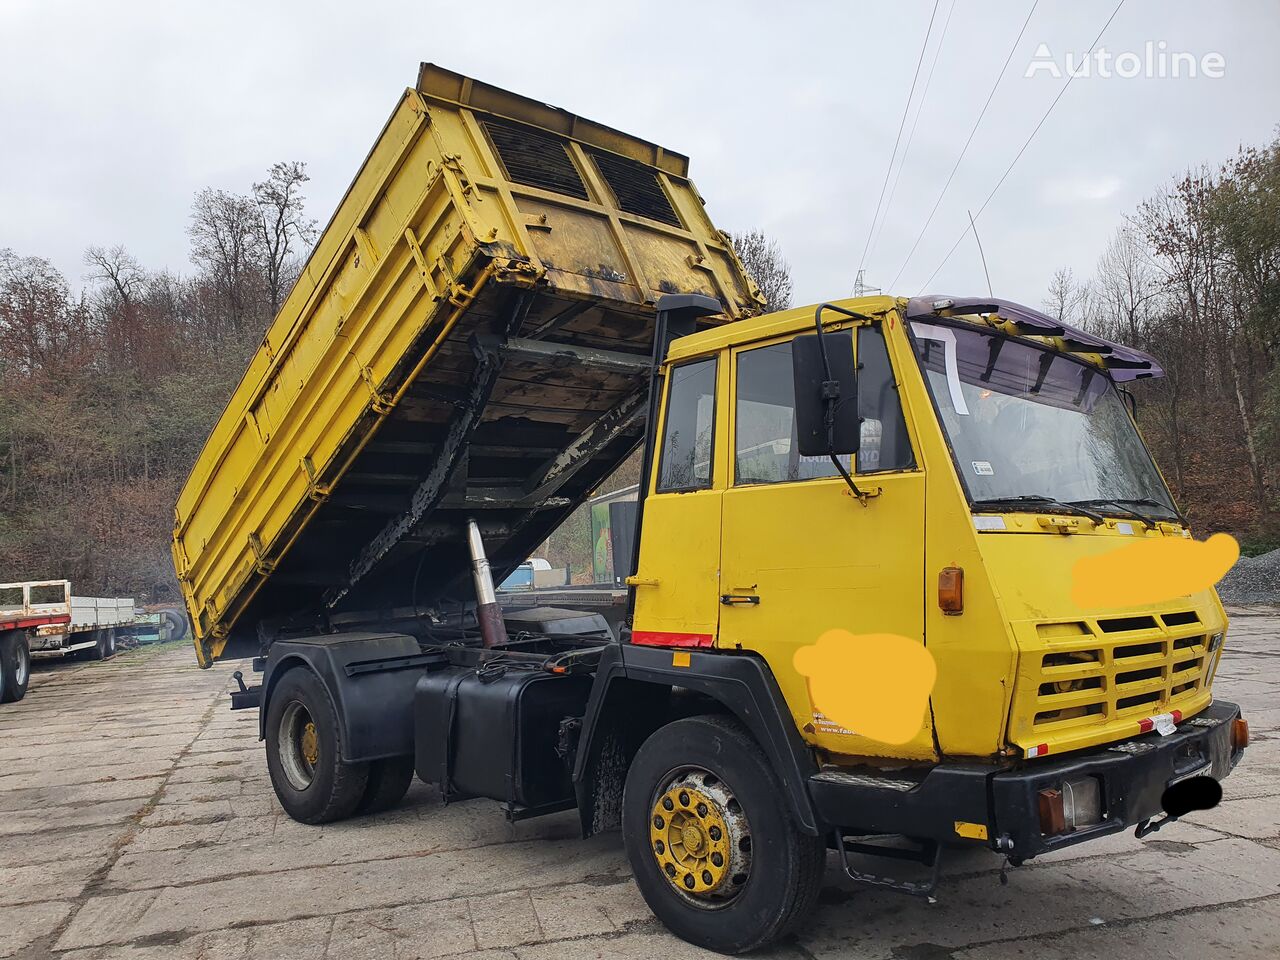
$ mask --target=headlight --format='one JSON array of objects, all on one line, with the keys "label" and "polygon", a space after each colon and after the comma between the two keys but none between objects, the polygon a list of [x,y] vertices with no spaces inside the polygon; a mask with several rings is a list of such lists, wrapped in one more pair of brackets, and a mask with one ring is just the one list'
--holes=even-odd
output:
[{"label": "headlight", "polygon": [[1062,787],[1064,814],[1064,820],[1068,830],[1076,829],[1100,823],[1103,818],[1100,784],[1099,778],[1090,776],[1070,781],[1064,781]]}]

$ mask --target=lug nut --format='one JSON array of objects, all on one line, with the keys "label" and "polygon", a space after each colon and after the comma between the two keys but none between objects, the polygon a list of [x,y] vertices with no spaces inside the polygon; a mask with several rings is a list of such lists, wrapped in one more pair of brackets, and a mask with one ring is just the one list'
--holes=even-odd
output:
[{"label": "lug nut", "polygon": [[693,875],[690,873],[685,875],[683,882],[687,889],[693,889],[696,882]]},{"label": "lug nut", "polygon": [[655,815],[653,819],[653,824],[656,829],[662,829],[666,823],[661,816]]}]

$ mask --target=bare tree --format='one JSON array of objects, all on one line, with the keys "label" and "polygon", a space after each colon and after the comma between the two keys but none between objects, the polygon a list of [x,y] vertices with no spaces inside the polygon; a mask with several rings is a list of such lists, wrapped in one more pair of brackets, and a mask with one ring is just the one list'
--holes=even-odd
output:
[{"label": "bare tree", "polygon": [[232,329],[236,334],[242,331],[250,304],[249,289],[259,254],[259,208],[251,198],[207,187],[195,195],[188,232],[192,243],[192,260],[211,276],[228,309]]},{"label": "bare tree", "polygon": [[294,278],[290,276],[294,255],[315,238],[315,221],[304,217],[304,199],[300,187],[309,180],[304,162],[273,163],[266,181],[253,184],[253,192],[258,211],[257,230],[272,316],[277,313]]},{"label": "bare tree", "polygon": [[749,276],[753,279],[765,298],[769,311],[785,310],[791,304],[792,284],[789,264],[784,258],[776,241],[769,239],[760,229],[742,233],[729,234],[733,247]]},{"label": "bare tree", "polygon": [[1054,273],[1043,305],[1048,313],[1061,322],[1073,325],[1081,325],[1090,294],[1088,284],[1076,281],[1071,268],[1061,268]]}]

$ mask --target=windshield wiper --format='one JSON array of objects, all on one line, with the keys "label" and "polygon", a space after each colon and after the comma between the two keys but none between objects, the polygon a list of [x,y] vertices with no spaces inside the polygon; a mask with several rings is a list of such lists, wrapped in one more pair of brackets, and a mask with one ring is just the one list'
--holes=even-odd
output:
[{"label": "windshield wiper", "polygon": [[1106,507],[1110,506],[1118,514],[1142,523],[1145,529],[1154,529],[1158,518],[1149,515],[1125,506],[1122,501],[1109,498],[1095,498],[1085,500],[1069,501],[1073,504],[1080,505]]},{"label": "windshield wiper", "polygon": [[1100,525],[1105,523],[1105,517],[1078,502],[1066,502],[1042,495],[1023,495],[980,499],[972,501],[972,506],[996,508],[1011,506],[1037,504],[1057,508],[1066,512],[1085,516]]},{"label": "windshield wiper", "polygon": [[1160,510],[1165,516],[1153,516],[1149,514],[1141,514],[1135,510],[1131,511],[1149,522],[1154,523],[1162,520],[1175,519],[1186,526],[1187,522],[1184,516],[1177,510],[1166,503],[1147,497],[1139,498],[1102,498],[1080,501],[1079,502],[1089,505],[1096,505],[1113,504],[1122,508],[1129,504],[1154,507]]}]

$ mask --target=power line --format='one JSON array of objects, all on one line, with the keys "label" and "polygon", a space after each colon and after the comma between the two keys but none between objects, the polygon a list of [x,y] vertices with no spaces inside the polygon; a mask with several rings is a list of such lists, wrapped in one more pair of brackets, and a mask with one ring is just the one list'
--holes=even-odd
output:
[{"label": "power line", "polygon": [[890,290],[895,288],[898,280],[918,247],[956,174],[1004,76],[1038,4],[1038,0],[1035,0],[1014,42],[959,155],[933,206],[902,264],[889,285]]},{"label": "power line", "polygon": [[[988,195],[973,218],[975,223],[1014,167],[1079,72],[1074,70],[1069,73],[1066,81],[1018,152]],[[970,227],[966,227],[938,266],[923,284],[921,291],[929,284],[950,258],[964,238],[973,227],[971,222]],[[1125,0],[1120,0],[1093,41],[1085,58],[1086,63],[1091,56],[1101,38],[1124,4]]]},{"label": "power line", "polygon": [[866,243],[858,264],[858,272],[862,270],[879,215],[902,135],[913,98],[920,70],[928,44],[936,14],[941,0],[935,0],[930,19],[918,59],[909,93],[908,99],[905,105],[888,167],[884,179],[868,234]]},{"label": "power line", "polygon": [[917,107],[902,155],[897,167],[884,209],[884,214],[871,242],[870,251],[866,256],[867,261],[873,258],[890,213],[898,184],[905,166],[923,108],[946,36],[951,18],[954,12],[956,0],[952,0],[945,19],[921,96],[917,102]]}]

